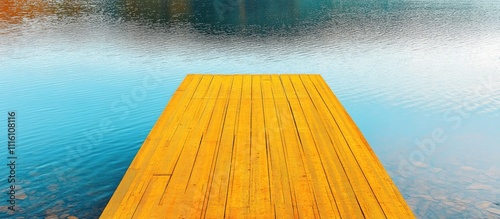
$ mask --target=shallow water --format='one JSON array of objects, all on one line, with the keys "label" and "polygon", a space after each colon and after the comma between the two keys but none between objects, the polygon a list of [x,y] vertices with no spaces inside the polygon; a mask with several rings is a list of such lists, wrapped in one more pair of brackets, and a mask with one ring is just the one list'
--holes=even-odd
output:
[{"label": "shallow water", "polygon": [[[17,159],[18,198],[16,216],[31,218],[43,218],[50,215],[74,215],[80,218],[96,218],[105,206],[143,141],[176,88],[187,73],[321,73],[360,128],[418,218],[500,218],[494,209],[500,209],[500,110],[500,1],[439,1],[435,0],[379,1],[260,1],[217,0],[213,1],[123,1],[20,1],[16,4],[9,0],[0,5],[0,109],[5,115],[0,118],[1,123],[7,123],[7,111],[17,111]],[[0,218],[12,217],[4,201],[0,206]],[[1,179],[0,188],[5,195],[9,185]],[[0,159],[7,163],[7,150],[1,150]],[[4,167],[2,177],[7,178],[8,169]],[[4,137],[7,131],[5,127],[0,133]],[[6,137],[1,142],[6,145]]]}]

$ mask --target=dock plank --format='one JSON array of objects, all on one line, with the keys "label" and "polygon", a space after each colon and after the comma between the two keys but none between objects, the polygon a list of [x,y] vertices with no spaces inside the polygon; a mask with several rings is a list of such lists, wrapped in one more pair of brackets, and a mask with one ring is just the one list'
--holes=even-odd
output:
[{"label": "dock plank", "polygon": [[285,155],[289,161],[289,165],[288,169],[291,177],[292,185],[292,194],[296,203],[297,213],[297,218],[312,218],[318,215],[312,187],[309,182],[309,179],[307,175],[306,167],[304,164],[304,158],[299,147],[299,137],[297,131],[297,129],[289,103],[286,96],[281,77],[274,75],[272,76],[273,89],[277,110],[279,114],[279,118],[282,139],[284,145]]},{"label": "dock plank", "polygon": [[226,216],[233,218],[241,217],[250,214],[250,168],[251,120],[251,75],[243,75],[242,80],[241,98],[239,105],[239,112],[236,127],[235,140],[233,144],[234,150],[234,166],[230,182],[227,204],[226,208],[227,212]]},{"label": "dock plank", "polygon": [[242,82],[242,75],[233,77],[233,80],[229,98],[226,108],[226,114],[224,118],[224,122],[219,147],[215,161],[215,167],[212,174],[212,177],[209,191],[207,191],[204,218],[223,218],[226,213],[227,200],[229,191],[229,180],[234,170],[233,156],[236,127],[239,109],[240,109],[240,105]]},{"label": "dock plank", "polygon": [[[177,159],[174,164],[173,160],[164,166],[160,166],[160,168],[166,168],[168,173],[172,174],[169,184],[164,193],[159,206],[164,206],[157,209],[152,216],[156,218],[166,215],[176,218],[190,218],[186,216],[196,213],[200,210],[198,205],[194,205],[194,202],[197,202],[204,197],[201,192],[187,193],[199,153],[203,146],[202,142],[205,137],[204,134],[212,116],[214,110],[217,97],[221,88],[222,78],[213,76],[207,92],[193,97],[193,100],[199,100],[195,103],[200,105],[198,113],[194,113],[189,126],[187,132],[189,133],[186,139],[178,145],[182,145]],[[194,197],[190,197],[187,195],[194,195]],[[180,206],[173,208],[170,206]],[[174,143],[172,147],[177,146]],[[164,154],[171,155],[168,152]]]},{"label": "dock plank", "polygon": [[148,135],[101,216],[105,219],[122,218],[414,218],[413,214],[375,154],[353,121],[320,75],[305,74],[295,75],[286,74],[224,75],[190,74],[181,83]]},{"label": "dock plank", "polygon": [[328,215],[332,218],[339,218],[338,210],[335,205],[331,205],[336,202],[334,202],[333,194],[329,190],[329,185],[328,180],[325,175],[325,172],[320,155],[317,150],[317,146],[311,130],[307,121],[311,118],[306,118],[304,111],[309,109],[307,109],[301,105],[299,100],[304,98],[306,94],[295,88],[295,87],[291,80],[293,78],[298,78],[294,76],[285,75],[281,77],[282,79],[282,83],[285,89],[285,92],[293,114],[293,118],[299,138],[299,149],[302,154],[306,168],[306,172],[312,188],[318,215],[315,216],[320,218],[319,213]]},{"label": "dock plank", "polygon": [[262,75],[261,84],[263,103],[263,108],[265,120],[265,139],[267,143],[268,154],[269,178],[270,182],[271,200],[274,210],[274,215],[286,218],[290,218],[297,217],[294,205],[294,200],[292,193],[288,167],[283,144],[283,136],[281,135],[280,126],[278,119],[278,114],[274,100],[274,94],[272,88],[271,75]]}]

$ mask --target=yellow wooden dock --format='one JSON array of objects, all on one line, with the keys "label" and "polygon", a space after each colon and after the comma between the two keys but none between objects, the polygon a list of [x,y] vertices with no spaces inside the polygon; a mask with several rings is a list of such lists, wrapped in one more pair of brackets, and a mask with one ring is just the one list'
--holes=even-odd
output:
[{"label": "yellow wooden dock", "polygon": [[101,216],[105,219],[142,218],[375,218],[414,218],[410,209],[383,167],[355,124],[320,75],[188,75],[176,91],[142,146]]}]

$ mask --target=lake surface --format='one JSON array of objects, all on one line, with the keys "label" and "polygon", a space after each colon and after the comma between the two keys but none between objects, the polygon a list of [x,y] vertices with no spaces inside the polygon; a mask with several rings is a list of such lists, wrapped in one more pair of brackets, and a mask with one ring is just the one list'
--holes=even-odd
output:
[{"label": "lake surface", "polygon": [[[500,2],[496,0],[351,0],[303,0],[285,1],[241,0],[141,1],[137,0],[21,1],[6,0],[0,3],[0,113],[0,123],[7,124],[7,111],[16,111],[17,134],[16,153],[16,187],[17,201],[15,214],[8,210],[6,201],[0,202],[0,218],[22,217],[33,218],[76,216],[80,218],[98,218],[139,148],[178,85],[187,73],[321,73],[355,121],[418,218],[500,218]],[[0,129],[1,140],[0,161],[7,163],[7,125]],[[7,200],[9,168],[0,168],[2,200]]]}]

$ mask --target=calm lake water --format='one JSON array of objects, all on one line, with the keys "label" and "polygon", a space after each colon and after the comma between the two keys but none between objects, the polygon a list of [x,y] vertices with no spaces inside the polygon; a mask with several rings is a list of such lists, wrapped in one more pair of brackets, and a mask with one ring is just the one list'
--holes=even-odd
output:
[{"label": "calm lake water", "polygon": [[[0,202],[0,218],[35,218],[76,216],[80,218],[97,218],[104,208],[143,141],[186,73],[321,73],[360,128],[418,218],[500,218],[500,0],[297,0],[292,1],[234,0],[146,0],[79,0],[75,1],[5,0],[0,4],[0,113],[0,123],[7,124],[7,111],[16,111],[17,132],[16,163],[17,201],[15,214],[7,210],[8,201]],[[9,168],[5,166],[0,169],[2,200],[7,200]],[[7,126],[0,130],[1,139],[0,162],[7,163]],[[102,124],[111,124],[112,128],[104,129]]]}]

